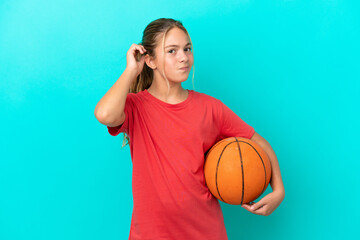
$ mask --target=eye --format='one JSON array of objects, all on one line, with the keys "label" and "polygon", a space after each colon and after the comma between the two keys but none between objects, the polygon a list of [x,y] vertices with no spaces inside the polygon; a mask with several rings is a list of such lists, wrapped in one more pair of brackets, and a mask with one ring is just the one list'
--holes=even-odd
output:
[{"label": "eye", "polygon": [[172,53],[171,51],[175,51],[176,50],[172,49],[167,52]]},{"label": "eye", "polygon": [[190,52],[191,50],[191,48],[189,47],[185,49],[189,49]]}]

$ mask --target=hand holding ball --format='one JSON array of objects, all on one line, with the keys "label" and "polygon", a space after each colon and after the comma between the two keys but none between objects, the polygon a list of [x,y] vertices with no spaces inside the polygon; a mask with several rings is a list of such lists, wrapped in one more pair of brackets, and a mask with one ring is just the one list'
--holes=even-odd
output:
[{"label": "hand holding ball", "polygon": [[271,165],[269,157],[263,149],[257,144],[249,139],[238,137],[230,137],[217,142],[208,152],[205,158],[204,172],[206,183],[211,193],[218,199],[229,204],[238,205],[251,202],[258,198],[266,190],[271,178]]}]

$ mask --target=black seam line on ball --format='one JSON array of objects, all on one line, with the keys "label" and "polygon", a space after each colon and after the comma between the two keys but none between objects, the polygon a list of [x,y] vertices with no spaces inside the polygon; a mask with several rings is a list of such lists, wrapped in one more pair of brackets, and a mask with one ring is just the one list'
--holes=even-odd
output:
[{"label": "black seam line on ball", "polygon": [[238,147],[240,159],[241,166],[242,176],[242,187],[241,204],[240,202],[241,206],[243,204],[244,196],[244,173],[243,162],[242,157],[240,143],[239,145],[239,140],[235,137]]},{"label": "black seam line on ball", "polygon": [[213,149],[217,148],[215,147],[220,144],[220,141],[218,142],[212,147],[210,148],[212,149],[209,149],[207,154],[206,154],[205,158],[209,155],[210,155],[211,152],[215,150]]},{"label": "black seam line on ball", "polygon": [[242,142],[245,143],[249,145],[253,148],[260,158],[263,166],[265,177],[264,186],[262,191],[260,195],[262,195],[266,189],[266,181],[267,177],[265,165],[263,160],[261,156],[254,146],[247,142],[239,140],[241,141],[238,142]]},{"label": "black seam line on ball", "polygon": [[228,143],[223,149],[218,159],[216,170],[215,181],[217,191],[219,196],[223,202],[225,202],[223,198],[222,198],[218,187],[218,183],[217,178],[219,165],[220,163],[221,157],[223,153],[227,147],[229,145],[235,142],[235,141]]}]

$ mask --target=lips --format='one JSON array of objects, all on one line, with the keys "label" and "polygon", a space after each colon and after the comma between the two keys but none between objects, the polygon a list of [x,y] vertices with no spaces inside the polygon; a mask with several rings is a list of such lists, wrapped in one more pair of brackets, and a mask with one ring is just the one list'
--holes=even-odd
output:
[{"label": "lips", "polygon": [[185,67],[180,68],[180,70],[185,70],[189,69],[189,66],[185,66]]}]

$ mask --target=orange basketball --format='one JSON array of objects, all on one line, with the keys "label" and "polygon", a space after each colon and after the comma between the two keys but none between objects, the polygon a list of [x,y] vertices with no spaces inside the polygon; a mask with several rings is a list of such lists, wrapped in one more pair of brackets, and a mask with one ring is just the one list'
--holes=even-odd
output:
[{"label": "orange basketball", "polygon": [[259,145],[249,139],[238,137],[229,137],[218,142],[207,152],[205,159],[204,171],[206,183],[211,193],[218,199],[229,204],[238,205],[251,202],[258,198],[266,189],[270,181],[271,175],[271,164],[267,154]]}]

